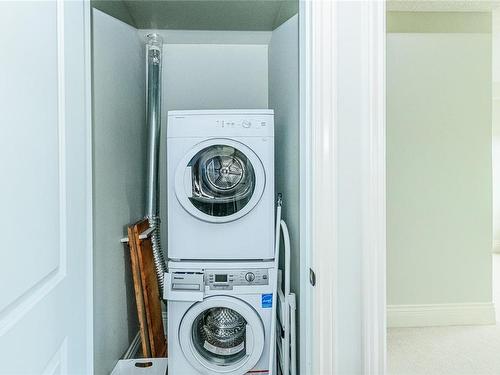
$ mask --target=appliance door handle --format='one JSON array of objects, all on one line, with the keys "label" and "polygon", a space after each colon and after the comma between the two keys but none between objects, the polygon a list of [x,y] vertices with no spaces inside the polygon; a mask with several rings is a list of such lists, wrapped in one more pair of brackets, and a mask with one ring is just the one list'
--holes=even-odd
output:
[{"label": "appliance door handle", "polygon": [[188,198],[191,198],[193,195],[192,176],[192,166],[187,166],[184,172],[184,189],[186,194]]},{"label": "appliance door handle", "polygon": [[250,356],[254,350],[254,336],[252,328],[247,324],[246,327],[246,348],[245,348],[247,357],[248,356]]}]

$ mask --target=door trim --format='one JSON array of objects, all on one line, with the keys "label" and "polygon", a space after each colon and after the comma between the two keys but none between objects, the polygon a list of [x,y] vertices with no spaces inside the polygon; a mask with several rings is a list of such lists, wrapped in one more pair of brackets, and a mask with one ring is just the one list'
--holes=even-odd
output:
[{"label": "door trim", "polygon": [[362,66],[364,78],[363,96],[360,104],[363,109],[366,122],[362,134],[365,153],[362,158],[362,226],[362,335],[363,375],[384,375],[386,371],[386,214],[386,50],[386,1],[371,0],[361,3],[360,15],[362,20],[360,48],[365,52],[362,56]]},{"label": "door trim", "polygon": [[86,167],[86,180],[87,184],[85,189],[87,193],[85,205],[86,209],[86,224],[87,232],[84,237],[87,238],[87,251],[85,272],[87,289],[85,297],[87,306],[86,317],[87,348],[86,358],[87,368],[93,375],[94,371],[94,324],[93,265],[93,180],[92,125],[92,119],[93,117],[92,108],[92,11],[90,1],[83,1],[82,10],[84,14],[84,66],[85,72],[84,81],[85,91],[84,95],[85,101],[85,137],[86,153],[85,157]]},{"label": "door trim", "polygon": [[[384,375],[386,368],[386,325],[385,258],[386,254],[385,169],[385,2],[378,0],[359,1],[354,8],[345,6],[346,2],[314,0],[301,0],[299,11],[300,66],[301,176],[301,234],[300,373],[336,374],[339,342],[335,320],[337,308],[337,280],[339,276],[337,266],[337,203],[338,182],[337,131],[339,127],[337,119],[337,99],[343,96],[337,78],[339,45],[348,45],[357,51],[361,51],[361,61],[353,61],[353,65],[360,65],[365,84],[353,90],[359,90],[359,101],[348,104],[359,107],[362,114],[361,141],[366,152],[361,156],[360,179],[363,185],[358,198],[362,202],[361,227],[355,229],[362,233],[361,253],[362,257],[361,294],[361,318],[362,336],[359,340],[363,373],[370,375]],[[341,33],[336,18],[360,26],[359,33],[355,37]],[[309,280],[309,268],[314,270],[316,277],[316,287],[311,287]]]},{"label": "door trim", "polygon": [[[337,70],[336,58],[337,42],[333,20],[336,16],[337,5],[336,1],[301,1],[299,14],[300,60],[301,156],[301,293],[302,297],[300,314],[301,352],[300,372],[306,374],[336,374],[336,328],[334,320],[336,304],[335,280],[337,276],[336,263],[337,250],[336,235],[337,184],[336,127],[336,97],[337,91],[335,75]],[[317,282],[314,287],[310,284],[310,268],[315,272]]]},{"label": "door trim", "polygon": [[311,26],[310,11],[310,5],[309,1],[299,0],[299,105],[300,137],[299,141],[300,177],[300,217],[299,221],[300,235],[300,288],[299,311],[299,328],[300,342],[298,343],[300,360],[299,374],[312,374],[312,355],[313,351],[311,334],[312,330],[312,290],[309,280],[309,270],[311,266],[311,178],[310,174],[311,162],[310,121],[310,84],[311,64],[310,51],[311,45],[310,30]]}]

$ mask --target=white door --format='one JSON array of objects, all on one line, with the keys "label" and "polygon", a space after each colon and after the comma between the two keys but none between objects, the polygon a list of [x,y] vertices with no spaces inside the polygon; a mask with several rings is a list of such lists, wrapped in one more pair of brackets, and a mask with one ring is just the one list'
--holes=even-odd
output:
[{"label": "white door", "polygon": [[91,326],[89,277],[90,265],[90,225],[89,142],[87,80],[89,5],[82,1],[0,2],[0,122],[1,126],[0,145],[0,196],[2,239],[0,247],[0,374],[91,374],[90,339]]}]

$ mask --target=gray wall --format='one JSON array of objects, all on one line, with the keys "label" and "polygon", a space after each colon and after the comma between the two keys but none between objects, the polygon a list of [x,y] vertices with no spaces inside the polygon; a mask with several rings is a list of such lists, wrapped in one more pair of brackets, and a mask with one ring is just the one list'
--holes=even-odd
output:
[{"label": "gray wall", "polygon": [[[163,244],[167,243],[166,163],[166,136],[167,132],[166,115],[168,110],[201,109],[255,109],[268,108],[268,47],[264,44],[191,44],[163,44],[163,90],[162,111],[163,117],[161,133],[160,170],[160,200],[162,225],[161,230]],[[217,32],[217,36],[226,35],[229,39],[234,32]],[[189,38],[190,32],[186,31],[186,37]]]},{"label": "gray wall", "polygon": [[500,9],[492,11],[492,79],[493,83],[492,122],[492,130],[493,134],[492,141],[493,191],[493,249],[495,253],[500,253]]},{"label": "gray wall", "polygon": [[192,44],[166,44],[164,50],[164,110],[205,109],[232,109],[267,108],[268,102],[268,68],[267,53],[268,49],[266,45]]},{"label": "gray wall", "polygon": [[[273,31],[269,49],[269,107],[275,110],[275,167],[276,192],[283,194],[284,203],[282,209],[282,216],[289,228],[291,240],[291,291],[297,294],[297,302],[299,301],[300,281],[300,251],[299,226],[300,222],[299,209],[300,202],[299,191],[300,183],[299,152],[299,69],[298,30],[298,16],[295,16]],[[297,314],[297,325],[300,320]],[[300,308],[297,304],[297,313]],[[297,341],[301,341],[298,336]]]},{"label": "gray wall", "polygon": [[144,216],[144,179],[146,139],[144,95],[145,91],[144,48],[135,29],[99,11],[93,11],[93,163],[94,289],[94,363],[96,375],[109,374],[129,345],[138,330],[137,316],[130,268],[129,249],[120,243],[120,238],[126,236],[126,225]]}]

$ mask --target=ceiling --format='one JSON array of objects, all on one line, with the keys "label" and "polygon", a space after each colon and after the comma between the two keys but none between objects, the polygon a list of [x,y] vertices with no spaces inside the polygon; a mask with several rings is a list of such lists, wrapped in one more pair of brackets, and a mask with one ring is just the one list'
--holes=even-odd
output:
[{"label": "ceiling", "polygon": [[298,0],[153,0],[92,0],[92,6],[139,29],[170,29],[201,30],[268,31],[273,30],[298,12]]},{"label": "ceiling", "polygon": [[496,0],[419,0],[387,0],[387,11],[394,11],[419,12],[489,12],[499,8],[500,1]]}]

